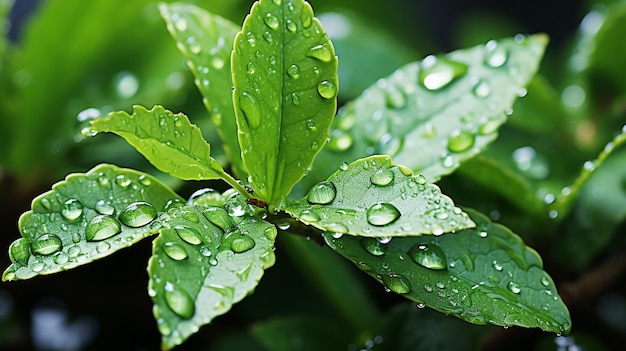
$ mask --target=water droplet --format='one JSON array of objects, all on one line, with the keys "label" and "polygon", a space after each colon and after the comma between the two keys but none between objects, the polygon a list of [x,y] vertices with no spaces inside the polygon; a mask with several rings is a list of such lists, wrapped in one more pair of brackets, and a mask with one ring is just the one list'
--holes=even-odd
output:
[{"label": "water droplet", "polygon": [[58,252],[53,258],[55,263],[61,265],[62,265],[68,262],[69,260],[69,255],[63,252]]},{"label": "water droplet", "polygon": [[174,24],[175,28],[179,31],[185,31],[187,28],[187,23],[186,19],[182,18],[177,15],[175,20],[173,15],[172,18],[174,20]]},{"label": "water droplet", "polygon": [[400,109],[406,107],[407,99],[403,91],[394,87],[392,88],[388,88],[385,92],[386,103],[387,107],[395,109]]},{"label": "water droplet", "polygon": [[465,64],[441,57],[429,56],[422,61],[421,68],[419,72],[419,82],[427,89],[433,91],[439,90],[447,86],[455,80],[461,77],[466,73],[468,68]]},{"label": "water droplet", "polygon": [[304,28],[308,28],[311,26],[312,22],[312,18],[311,14],[307,11],[302,11],[301,18],[302,24]]},{"label": "water droplet", "polygon": [[487,82],[486,82],[482,80],[478,80],[474,85],[472,89],[473,94],[477,97],[480,98],[485,98],[489,96],[491,92],[490,88]]},{"label": "water droplet", "polygon": [[61,250],[63,246],[61,239],[57,236],[53,234],[44,234],[32,242],[30,246],[33,253],[35,254],[47,256],[57,252]]},{"label": "water droplet", "polygon": [[325,80],[318,84],[317,88],[319,95],[323,98],[328,99],[332,98],[336,96],[337,90],[336,86],[332,82]]},{"label": "water droplet", "polygon": [[299,78],[300,69],[299,69],[298,65],[294,64],[292,64],[292,65],[288,67],[287,72],[289,75],[290,76],[295,79]]},{"label": "water droplet", "polygon": [[279,26],[279,22],[278,18],[270,13],[269,13],[265,16],[264,20],[265,24],[269,27],[274,30],[277,30]]},{"label": "water droplet", "polygon": [[383,243],[382,243],[375,239],[371,238],[365,238],[361,239],[361,244],[366,251],[375,256],[379,256],[383,255],[386,251],[387,250],[387,246]]},{"label": "water droplet", "polygon": [[447,262],[446,257],[442,249],[438,246],[434,244],[417,244],[412,247],[409,252],[409,256],[418,264],[426,268],[434,270],[443,270],[447,269]]},{"label": "water droplet", "polygon": [[189,211],[182,211],[181,216],[188,221],[195,223],[199,223],[199,217],[195,212]]},{"label": "water droplet", "polygon": [[497,271],[502,271],[503,269],[502,265],[501,265],[496,261],[494,260],[492,263],[494,267]]},{"label": "water droplet", "polygon": [[295,33],[297,29],[297,25],[291,20],[288,19],[286,22],[286,27],[290,32]]},{"label": "water droplet", "polygon": [[131,180],[126,177],[125,175],[121,174],[117,176],[116,176],[115,180],[116,184],[123,188],[126,188],[131,184]]},{"label": "water droplet", "polygon": [[309,57],[317,59],[323,62],[330,62],[332,58],[332,53],[328,47],[324,45],[318,45],[313,47],[307,51],[306,56]]},{"label": "water droplet", "polygon": [[377,203],[368,208],[366,213],[367,221],[371,224],[377,226],[383,226],[392,223],[398,219],[401,215],[398,209],[394,205],[387,203]]},{"label": "water droplet", "polygon": [[341,162],[340,165],[339,169],[343,171],[347,171],[349,167],[348,163],[344,162]]},{"label": "water droplet", "polygon": [[299,216],[299,219],[305,222],[318,222],[321,218],[315,213],[308,209],[306,209],[302,211]]},{"label": "water droplet", "polygon": [[327,145],[328,148],[332,151],[340,152],[348,149],[352,146],[353,142],[352,136],[337,129],[331,133],[331,137]]},{"label": "water droplet", "polygon": [[499,46],[496,41],[492,40],[485,45],[485,57],[484,62],[489,66],[494,68],[498,68],[502,66],[507,62],[509,53],[507,49],[503,46]]},{"label": "water droplet", "polygon": [[[334,223],[329,223],[324,226],[327,231],[335,233],[333,235],[334,239],[339,239],[342,235],[344,233],[350,232],[347,226],[342,223],[336,222],[332,222]],[[338,237],[335,236],[338,235]]]},{"label": "water droplet", "polygon": [[300,98],[298,94],[294,92],[290,95],[291,97],[292,102],[295,106],[299,106],[300,104]]},{"label": "water droplet", "polygon": [[509,282],[508,287],[508,289],[512,292],[516,294],[518,294],[521,292],[521,288],[520,285],[514,282]]},{"label": "water droplet", "polygon": [[495,119],[486,119],[479,125],[478,132],[481,135],[486,135],[491,134],[497,131],[498,127],[500,126],[502,122],[498,119],[493,118]]},{"label": "water droplet", "polygon": [[265,40],[269,43],[271,43],[274,39],[272,33],[271,33],[267,31],[262,34],[262,35]]},{"label": "water droplet", "polygon": [[233,252],[238,253],[242,253],[247,251],[251,249],[255,246],[255,244],[254,240],[250,237],[245,235],[241,235],[233,240],[231,244],[231,248]]},{"label": "water droplet", "polygon": [[232,219],[229,215],[224,209],[216,207],[212,207],[203,212],[204,217],[210,222],[225,232],[229,229],[234,226]]},{"label": "water droplet", "polygon": [[186,259],[188,256],[188,254],[185,248],[179,244],[178,244],[174,242],[168,242],[163,245],[163,250],[167,256],[171,258],[172,260],[179,261]]},{"label": "water droplet", "polygon": [[190,319],[193,315],[195,311],[195,306],[193,301],[189,295],[186,291],[182,289],[177,287],[171,283],[167,282],[165,285],[165,299],[166,303],[171,310],[179,316],[184,319]]},{"label": "water droplet", "polygon": [[452,152],[462,152],[467,150],[473,146],[475,139],[475,137],[473,133],[459,129],[454,129],[451,133],[448,139],[448,149]]},{"label": "water droplet", "polygon": [[411,292],[412,290],[410,282],[405,276],[395,273],[384,275],[382,277],[383,284],[390,290],[396,293],[401,294],[406,294]]},{"label": "water droplet", "polygon": [[85,234],[86,240],[91,241],[97,241],[106,239],[115,235],[121,232],[121,226],[119,222],[114,218],[106,215],[100,215],[91,219],[91,220],[87,225],[85,229]]},{"label": "water droplet", "polygon": [[387,168],[383,168],[385,169],[380,169],[378,170],[370,176],[370,180],[372,184],[379,186],[387,186],[392,183],[394,179],[394,175],[393,171]]},{"label": "water droplet", "polygon": [[131,204],[123,210],[120,214],[118,218],[124,225],[135,228],[143,226],[148,224],[154,220],[157,216],[157,212],[154,206],[146,202],[136,202]]},{"label": "water droplet", "polygon": [[334,200],[337,193],[335,186],[332,182],[327,181],[323,181],[314,186],[309,192],[307,196],[307,199],[310,204],[319,204],[323,205],[331,203]]},{"label": "water droplet", "polygon": [[12,243],[9,248],[9,255],[11,262],[22,263],[26,263],[26,262],[30,256],[30,244],[26,238],[19,238]]},{"label": "water droplet", "polygon": [[255,129],[259,127],[261,123],[261,114],[259,105],[255,97],[251,94],[247,92],[243,92],[239,101],[239,106],[243,113],[248,125],[250,129]]},{"label": "water droplet", "polygon": [[541,284],[546,287],[549,286],[550,282],[548,278],[544,277],[543,276],[540,280]]},{"label": "water droplet", "polygon": [[108,242],[104,241],[101,242],[100,242],[96,245],[96,249],[98,253],[103,253],[109,250],[111,246]]},{"label": "water droplet", "polygon": [[164,207],[164,211],[167,211],[174,208],[179,208],[184,206],[185,204],[184,202],[179,199],[175,198],[177,199],[168,200],[165,206]]},{"label": "water droplet", "polygon": [[545,179],[549,174],[549,167],[546,159],[540,155],[536,153],[535,149],[529,146],[526,146],[515,149],[512,155],[513,160],[520,171],[534,179],[539,180]]},{"label": "water droplet", "polygon": [[39,261],[36,261],[29,265],[32,271],[37,273],[42,271],[45,267],[45,265],[43,262]]},{"label": "water droplet", "polygon": [[179,237],[184,241],[192,245],[198,245],[202,243],[201,238],[199,232],[195,229],[190,227],[182,226],[183,225],[174,227],[175,230]]},{"label": "water droplet", "polygon": [[256,67],[253,62],[249,62],[246,67],[246,70],[249,75],[253,75],[256,71]]}]

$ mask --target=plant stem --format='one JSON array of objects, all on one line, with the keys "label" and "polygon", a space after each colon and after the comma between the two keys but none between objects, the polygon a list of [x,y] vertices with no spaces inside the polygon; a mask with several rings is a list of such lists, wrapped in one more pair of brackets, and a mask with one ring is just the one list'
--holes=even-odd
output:
[{"label": "plant stem", "polygon": [[254,198],[251,193],[248,192],[243,185],[229,174],[224,171],[222,171],[222,175],[221,175],[223,180],[230,185],[243,196],[247,199],[252,199]]}]

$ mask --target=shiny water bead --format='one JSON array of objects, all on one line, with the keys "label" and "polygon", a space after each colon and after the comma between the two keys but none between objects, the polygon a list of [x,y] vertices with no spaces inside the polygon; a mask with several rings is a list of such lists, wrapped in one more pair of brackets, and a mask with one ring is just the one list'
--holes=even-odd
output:
[{"label": "shiny water bead", "polygon": [[246,235],[241,235],[234,239],[231,244],[231,248],[233,252],[238,253],[242,253],[247,251],[251,249],[255,246],[255,243],[253,239]]},{"label": "shiny water bead", "polygon": [[366,251],[372,255],[377,256],[381,256],[385,253],[387,249],[387,245],[375,239],[371,238],[365,238],[361,239],[361,244]]},{"label": "shiny water bead", "polygon": [[29,241],[25,238],[19,238],[12,243],[9,248],[9,257],[12,262],[25,263],[30,256],[30,245]]},{"label": "shiny water bead", "polygon": [[442,57],[428,56],[422,61],[419,73],[419,82],[428,90],[434,91],[442,89],[448,86],[455,80],[463,76],[467,72],[468,66],[462,63]]},{"label": "shiny water bead", "polygon": [[45,234],[34,240],[30,245],[32,252],[35,254],[47,256],[57,252],[61,250],[63,246],[61,239],[57,236],[53,234]]},{"label": "shiny water bead", "polygon": [[231,228],[234,224],[231,218],[228,213],[224,209],[217,207],[211,207],[203,212],[204,217],[210,222],[219,228],[224,232]]},{"label": "shiny water bead", "polygon": [[389,203],[376,203],[368,208],[366,215],[367,221],[371,224],[377,226],[384,226],[392,223],[398,219],[401,215],[399,210],[393,205]]},{"label": "shiny water bead", "polygon": [[378,170],[370,176],[370,180],[372,184],[379,186],[386,186],[390,185],[393,181],[395,176],[392,170],[387,168],[383,168]]},{"label": "shiny water bead", "polygon": [[194,245],[198,245],[202,243],[201,237],[199,233],[196,229],[190,227],[182,226],[183,225],[174,227],[174,229],[178,235],[181,239],[189,244]]},{"label": "shiny water bead", "polygon": [[407,294],[411,292],[412,288],[409,280],[404,276],[400,274],[393,273],[391,274],[387,274],[382,276],[382,282],[389,290],[399,294]]},{"label": "shiny water bead", "polygon": [[418,264],[426,268],[436,270],[443,270],[447,268],[447,262],[445,254],[440,247],[434,244],[419,244],[412,247],[409,252],[409,256]]},{"label": "shiny water bead", "polygon": [[188,257],[188,253],[186,249],[184,247],[177,243],[173,242],[168,242],[163,245],[163,250],[167,256],[171,258],[172,260],[179,261],[186,259]]},{"label": "shiny water bead", "polygon": [[121,225],[115,218],[105,215],[100,215],[91,219],[87,225],[85,229],[85,234],[86,240],[91,241],[97,241],[106,239],[115,235],[121,232]]},{"label": "shiny water bead", "polygon": [[311,204],[319,204],[323,205],[331,203],[335,199],[337,192],[335,185],[331,182],[327,181],[323,181],[314,186],[309,192],[307,196],[307,201]]},{"label": "shiny water bead", "polygon": [[180,288],[169,282],[165,283],[165,291],[164,295],[166,303],[170,309],[180,317],[184,319],[189,319],[194,316],[195,310],[195,305],[192,299],[188,293],[184,289]]},{"label": "shiny water bead", "polygon": [[154,220],[157,216],[157,212],[155,208],[152,204],[145,202],[136,202],[131,204],[123,210],[120,214],[118,218],[124,225],[135,228],[143,226],[148,224]]},{"label": "shiny water bead", "polygon": [[83,214],[83,208],[84,208],[82,204],[79,200],[75,199],[70,199],[65,202],[61,211],[62,216],[67,220],[71,222],[75,222],[79,220]]}]

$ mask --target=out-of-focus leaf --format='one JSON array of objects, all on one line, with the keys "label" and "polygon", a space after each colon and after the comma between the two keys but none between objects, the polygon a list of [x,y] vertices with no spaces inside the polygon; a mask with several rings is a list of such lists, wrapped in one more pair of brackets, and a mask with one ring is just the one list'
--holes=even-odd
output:
[{"label": "out-of-focus leaf", "polygon": [[613,95],[619,95],[626,92],[626,73],[623,62],[626,62],[626,46],[623,44],[626,33],[626,3],[622,2],[618,2],[610,6],[606,11],[606,17],[602,23],[593,40],[594,44],[593,49],[590,53],[588,71],[593,82],[593,86],[597,93],[604,94],[609,93]]},{"label": "out-of-focus leaf", "polygon": [[345,164],[325,181],[313,186],[306,197],[294,202],[289,202],[283,209],[298,220],[324,231],[342,234],[371,237],[390,237],[425,234],[441,235],[446,232],[457,231],[475,225],[462,210],[454,205],[451,199],[441,193],[437,186],[426,182],[422,175],[415,176],[405,167],[393,165],[390,156],[371,156],[356,161],[349,165]]},{"label": "out-of-focus leaf", "polygon": [[163,349],[169,349],[181,343],[197,331],[199,327],[208,323],[215,317],[229,311],[232,305],[253,292],[265,270],[274,264],[275,258],[273,250],[276,233],[275,227],[254,215],[253,211],[240,195],[228,200],[224,207],[200,206],[186,206],[175,208],[167,212],[167,218],[163,218],[163,228],[158,238],[154,241],[153,254],[149,262],[148,271],[150,276],[149,293],[155,304],[154,313],[162,338]]},{"label": "out-of-focus leaf", "polygon": [[480,325],[488,323],[505,326],[539,327],[544,330],[559,333],[568,333],[571,327],[569,312],[558,294],[552,280],[542,268],[542,260],[536,252],[524,244],[520,237],[501,225],[491,223],[486,217],[476,212],[468,210],[470,216],[478,226],[474,229],[465,229],[455,234],[449,233],[439,236],[424,236],[395,238],[375,251],[369,250],[368,238],[361,238],[345,235],[340,238],[333,237],[332,233],[324,234],[327,243],[336,251],[353,262],[361,269],[386,286],[389,290],[444,313],[458,317],[471,323]]},{"label": "out-of-focus leaf", "polygon": [[498,128],[506,119],[505,113],[531,77],[535,74],[547,41],[545,34],[494,41],[468,49],[455,51],[445,55],[427,57],[421,62],[408,64],[366,90],[361,96],[340,110],[334,124],[329,143],[317,160],[307,179],[318,180],[326,175],[316,173],[325,170],[323,165],[349,161],[372,154],[387,154],[393,156],[396,163],[404,165],[425,176],[428,181],[433,181],[455,170],[461,162],[475,155],[496,138]]},{"label": "out-of-focus leaf", "polygon": [[53,185],[52,190],[39,196],[32,203],[32,209],[21,216],[18,226],[23,237],[13,242],[8,250],[12,263],[3,274],[3,280],[15,280],[32,278],[37,275],[54,273],[76,267],[107,256],[144,238],[157,232],[161,226],[160,214],[169,202],[183,200],[152,176],[132,170],[119,168],[111,165],[99,165],[85,174],[70,174],[65,180]]},{"label": "out-of-focus leaf", "polygon": [[251,12],[244,22],[242,31],[236,36],[232,60],[234,90],[233,95],[243,161],[257,197],[271,204],[278,204],[288,195],[295,184],[303,177],[316,155],[326,143],[329,127],[336,110],[337,82],[337,59],[332,45],[308,3],[302,0],[279,2],[268,0],[261,0],[253,5]]},{"label": "out-of-focus leaf", "polygon": [[345,349],[349,341],[349,336],[342,332],[330,321],[310,317],[300,316],[294,317],[276,318],[253,326],[252,333],[259,342],[269,351],[308,351],[331,350],[340,350]]},{"label": "out-of-focus leaf", "polygon": [[111,113],[107,117],[94,120],[86,133],[111,132],[122,137],[142,154],[158,169],[181,179],[188,180],[218,179],[223,177],[225,173],[221,165],[210,156],[211,147],[203,137],[201,131],[194,125],[182,113],[174,114],[160,106],[154,106],[150,111],[141,106],[134,106],[132,116],[123,111]]},{"label": "out-of-focus leaf", "polygon": [[196,84],[203,96],[203,101],[214,122],[217,127],[234,172],[239,177],[244,179],[248,176],[244,170],[241,158],[241,152],[237,137],[237,129],[233,107],[232,92],[232,77],[230,59],[234,38],[240,27],[229,21],[193,5],[176,3],[160,5],[161,14],[167,23],[167,28],[176,41],[177,46],[184,56],[188,59],[187,63],[195,77]]}]

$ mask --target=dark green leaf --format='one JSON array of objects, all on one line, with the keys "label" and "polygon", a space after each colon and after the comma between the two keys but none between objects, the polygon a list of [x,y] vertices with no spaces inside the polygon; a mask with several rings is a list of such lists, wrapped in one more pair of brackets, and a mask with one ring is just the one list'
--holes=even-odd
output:
[{"label": "dark green leaf", "polygon": [[232,56],[234,91],[233,96],[244,165],[251,177],[250,181],[257,197],[270,203],[277,204],[285,198],[292,188],[304,175],[316,155],[326,143],[329,127],[336,108],[337,82],[337,61],[332,45],[308,3],[302,0],[284,1],[261,0],[253,5],[250,15],[245,20],[242,31],[237,35]]},{"label": "dark green leaf", "polygon": [[196,85],[204,97],[203,101],[220,133],[226,153],[232,163],[235,174],[242,179],[246,177],[241,158],[241,152],[237,138],[237,129],[233,107],[232,92],[232,78],[230,60],[234,37],[240,29],[237,25],[223,18],[208,12],[194,5],[175,3],[160,5],[161,14],[166,21],[168,30],[177,42],[177,46],[184,56],[188,59],[187,64],[195,77]]},{"label": "dark green leaf", "polygon": [[446,232],[455,231],[474,226],[474,224],[462,210],[454,205],[451,199],[441,193],[437,186],[426,182],[422,175],[415,176],[405,167],[393,165],[389,156],[371,156],[349,164],[343,164],[340,169],[324,181],[314,186],[305,198],[287,204],[283,209],[294,217],[321,230],[335,233],[374,237],[388,237],[427,234],[441,235]]},{"label": "dark green leaf", "polygon": [[132,170],[119,168],[111,165],[99,165],[85,174],[70,174],[65,180],[53,185],[52,190],[33,200],[32,209],[21,216],[18,226],[23,237],[13,242],[9,250],[12,264],[3,274],[3,280],[27,279],[37,275],[54,273],[75,267],[109,255],[118,250],[127,247],[148,236],[156,233],[161,226],[159,215],[170,202],[182,200],[168,188],[151,176]]},{"label": "dark green leaf", "polygon": [[604,20],[601,26],[593,38],[593,48],[590,52],[588,57],[589,65],[588,69],[592,79],[595,80],[597,92],[601,94],[611,92],[615,95],[626,92],[626,74],[623,64],[626,60],[626,46],[622,45],[624,37],[626,34],[626,3],[620,2],[612,5],[607,9]]},{"label": "dark green leaf", "polygon": [[300,316],[296,317],[276,318],[269,321],[254,325],[252,329],[252,333],[265,347],[268,351],[308,351],[331,350],[340,350],[345,349],[349,342],[349,336],[342,333],[340,329],[330,321],[311,317]]},{"label": "dark green leaf", "polygon": [[[494,41],[468,49],[455,51],[445,55],[427,57],[423,61],[409,64],[373,85],[358,98],[339,111],[326,152],[318,158],[313,171],[322,165],[347,161],[373,154],[387,154],[393,156],[396,163],[402,164],[425,176],[428,181],[434,181],[456,169],[460,163],[476,154],[496,138],[498,127],[506,121],[506,116],[518,94],[526,92],[522,89],[535,73],[547,42],[545,34]],[[320,179],[323,175],[315,173],[311,179]]]},{"label": "dark green leaf", "polygon": [[254,290],[265,270],[274,264],[275,258],[273,250],[276,233],[275,227],[254,215],[252,210],[240,195],[228,200],[224,207],[198,206],[185,206],[170,210],[164,218],[160,236],[154,241],[153,254],[149,264],[148,271],[150,276],[149,293],[155,304],[154,313],[161,334],[163,349],[169,349],[181,343],[216,316],[226,313],[234,303],[238,302]]},{"label": "dark green leaf", "polygon": [[467,229],[454,234],[450,233],[440,236],[427,236],[395,238],[375,251],[368,250],[370,239],[346,236],[336,239],[330,234],[323,234],[326,241],[334,250],[343,255],[392,291],[444,313],[455,316],[475,324],[493,324],[507,326],[539,327],[544,330],[559,333],[569,332],[571,325],[569,312],[558,294],[552,280],[542,268],[542,261],[537,252],[526,246],[519,237],[503,226],[491,223],[486,217],[476,212],[467,210],[478,226],[474,229]]},{"label": "dark green leaf", "polygon": [[134,106],[132,116],[123,111],[111,113],[107,117],[94,120],[87,133],[112,132],[122,137],[140,152],[155,166],[162,171],[184,180],[218,179],[224,177],[224,171],[219,163],[210,156],[210,146],[204,139],[200,130],[194,125],[182,113],[174,114],[160,106],[155,106],[150,111],[140,106]]}]

